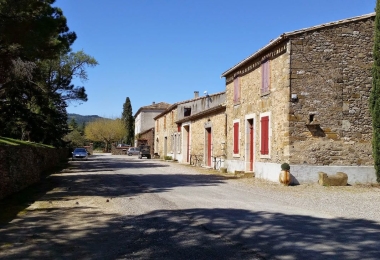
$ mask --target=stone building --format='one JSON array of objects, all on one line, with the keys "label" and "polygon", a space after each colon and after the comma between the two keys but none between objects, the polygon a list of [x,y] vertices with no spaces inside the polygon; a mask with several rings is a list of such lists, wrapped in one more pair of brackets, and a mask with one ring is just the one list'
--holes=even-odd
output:
[{"label": "stone building", "polygon": [[139,134],[140,134],[150,129],[154,128],[155,123],[154,121],[154,117],[158,115],[167,109],[170,105],[170,104],[164,102],[156,103],[154,102],[150,105],[141,107],[135,114],[134,116],[135,120],[135,136],[138,138],[135,138],[135,142],[134,146],[138,146],[138,140]]},{"label": "stone building", "polygon": [[281,164],[285,162],[290,163],[293,183],[317,182],[319,170],[331,174],[342,172],[348,174],[348,181],[352,183],[362,183],[375,182],[376,178],[373,163],[371,143],[372,139],[372,123],[368,102],[372,81],[371,74],[375,13],[360,16],[282,34],[260,49],[222,74],[226,81],[227,117],[227,153],[226,166],[229,172],[237,170],[254,171],[256,177],[277,181]]},{"label": "stone building", "polygon": [[216,156],[221,156],[221,149],[226,137],[225,131],[220,130],[225,128],[225,92],[221,92],[205,96],[199,97],[199,92],[196,91],[193,99],[175,103],[165,111],[159,115],[155,117],[155,129],[156,133],[155,140],[155,153],[159,154],[161,158],[169,155],[173,159],[183,163],[189,163],[192,157],[196,156],[201,159],[201,164],[207,166],[212,167]]}]

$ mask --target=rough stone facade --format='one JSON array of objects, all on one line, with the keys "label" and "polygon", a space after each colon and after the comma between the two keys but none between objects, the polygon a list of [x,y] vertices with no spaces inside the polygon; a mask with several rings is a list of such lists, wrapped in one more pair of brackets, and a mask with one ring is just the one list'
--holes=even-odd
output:
[{"label": "rough stone facade", "polygon": [[[185,162],[189,162],[195,159],[194,155],[200,161],[203,166],[214,168],[216,162],[221,162],[221,167],[224,164],[226,151],[225,152],[226,136],[226,123],[225,106],[220,106],[209,110],[208,112],[195,117],[187,122],[183,123],[183,135],[185,140],[187,135],[188,135],[189,145],[184,140],[183,150],[189,150],[189,156]],[[208,143],[208,138],[212,139]],[[188,128],[188,133],[186,132]]]},{"label": "rough stone facade", "polygon": [[[257,52],[221,75],[226,78],[227,113],[227,171],[241,170],[250,171],[251,163],[249,129],[253,125],[253,166],[256,177],[277,181],[281,163],[288,162],[291,166],[291,173],[295,182],[318,182],[318,171],[346,172],[350,182],[375,182],[371,149],[372,129],[368,103],[371,87],[371,75],[374,23],[374,14],[370,14],[289,33],[282,35]],[[261,154],[262,128],[260,121],[264,115],[269,117],[269,154]],[[269,61],[269,91],[263,93],[261,90],[264,61]],[[234,139],[234,125],[237,121],[239,125],[239,154],[233,153]],[[241,94],[239,103],[234,100],[236,78],[239,82]]]},{"label": "rough stone facade", "polygon": [[177,106],[173,105],[164,112],[155,118],[155,138],[154,153],[158,154],[163,160],[167,156],[171,156],[173,160],[177,160],[181,157],[180,132],[178,132],[178,127],[176,123],[175,124],[177,113]]},{"label": "rough stone facade", "polygon": [[0,146],[0,199],[1,199],[11,194],[19,191],[37,182],[49,171],[58,167],[61,162],[67,161],[69,154],[69,150],[67,149],[44,148],[27,146]]},{"label": "rough stone facade", "polygon": [[[298,102],[291,103],[290,126],[292,130],[290,134],[291,150],[291,164],[343,165],[373,165],[371,146],[372,136],[372,122],[369,107],[369,99],[372,79],[371,74],[374,31],[374,17],[366,19],[334,26],[327,29],[321,29],[296,35],[291,40],[291,90],[298,95]],[[311,115],[316,125],[310,123]]]},{"label": "rough stone facade", "polygon": [[143,143],[146,145],[150,146],[150,150],[151,158],[153,158],[154,152],[154,142],[155,132],[154,127],[143,132],[138,135],[138,143]]},{"label": "rough stone facade", "polygon": [[[165,156],[171,156],[173,159],[183,163],[189,163],[191,155],[195,153],[200,156],[205,156],[205,129],[211,130],[211,121],[215,114],[226,108],[220,106],[225,102],[225,91],[200,97],[196,96],[192,99],[176,103],[169,107],[166,111],[155,117],[155,153],[158,153],[161,158],[165,158]],[[218,132],[214,129],[225,129],[225,122],[221,126],[217,126],[220,120],[216,120],[212,127],[213,134]],[[204,120],[209,120],[210,127],[204,127]],[[215,138],[219,141],[219,135],[216,133]],[[207,156],[214,154],[214,149]],[[200,134],[199,138],[194,136],[196,136]],[[224,111],[222,116],[224,119]],[[225,140],[225,136],[222,138]]]}]

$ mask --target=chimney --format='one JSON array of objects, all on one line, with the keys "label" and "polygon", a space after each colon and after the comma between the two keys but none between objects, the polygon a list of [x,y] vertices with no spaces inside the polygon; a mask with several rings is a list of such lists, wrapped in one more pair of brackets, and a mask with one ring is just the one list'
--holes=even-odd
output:
[{"label": "chimney", "polygon": [[199,96],[199,91],[194,91],[194,98],[198,98]]},{"label": "chimney", "polygon": [[155,102],[153,100],[152,105],[155,105]]}]

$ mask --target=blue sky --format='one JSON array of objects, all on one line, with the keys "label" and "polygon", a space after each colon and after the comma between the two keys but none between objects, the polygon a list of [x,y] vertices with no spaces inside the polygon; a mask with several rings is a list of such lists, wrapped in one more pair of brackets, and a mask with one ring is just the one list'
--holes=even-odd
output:
[{"label": "blue sky", "polygon": [[89,80],[85,82],[75,81],[78,85],[84,85],[88,95],[88,101],[82,104],[77,102],[69,104],[67,112],[83,115],[96,115],[113,118],[120,117],[126,97],[130,98],[134,114],[142,106],[160,102],[173,103],[194,98],[194,91],[199,91],[201,96],[206,91],[211,94],[225,90],[225,82],[221,74],[283,33],[374,12],[376,0],[263,0],[151,0],[56,0],[55,6],[60,7],[66,17],[70,30],[76,32],[78,38],[72,47],[73,51],[82,50],[96,59],[99,63],[98,67],[88,69]]}]

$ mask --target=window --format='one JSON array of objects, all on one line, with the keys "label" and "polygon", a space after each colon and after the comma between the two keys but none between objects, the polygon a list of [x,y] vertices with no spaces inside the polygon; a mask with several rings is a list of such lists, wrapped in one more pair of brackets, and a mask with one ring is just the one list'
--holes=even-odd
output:
[{"label": "window", "polygon": [[270,71],[269,60],[265,60],[262,64],[261,68],[262,72],[262,79],[261,94],[265,94],[269,92],[270,90]]},{"label": "window", "polygon": [[159,132],[159,119],[157,119],[156,122],[156,132]]},{"label": "window", "polygon": [[166,115],[164,118],[164,126],[163,127],[165,131],[166,129]]},{"label": "window", "polygon": [[261,155],[269,155],[269,116],[262,116],[260,122],[261,120],[261,147],[260,151]]},{"label": "window", "polygon": [[189,107],[185,107],[184,110],[184,114],[185,118],[186,116],[190,116],[191,114],[191,108]]},{"label": "window", "polygon": [[181,131],[181,128],[182,124],[177,124],[177,130],[180,134]]},{"label": "window", "polygon": [[239,154],[239,121],[234,121],[233,128],[233,154]]},{"label": "window", "polygon": [[240,102],[240,91],[241,93],[240,84],[240,78],[239,76],[234,79],[234,104],[236,104]]}]

